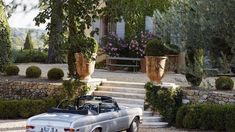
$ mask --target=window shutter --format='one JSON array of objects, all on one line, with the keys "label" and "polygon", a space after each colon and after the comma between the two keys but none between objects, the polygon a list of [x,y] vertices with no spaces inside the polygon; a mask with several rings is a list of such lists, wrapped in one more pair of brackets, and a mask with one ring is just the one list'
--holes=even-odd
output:
[{"label": "window shutter", "polygon": [[153,33],[154,31],[154,26],[153,17],[146,16],[145,19],[145,30],[150,32]]},{"label": "window shutter", "polygon": [[117,22],[117,26],[116,33],[118,37],[124,39],[125,31],[125,21],[123,19],[119,22]]}]

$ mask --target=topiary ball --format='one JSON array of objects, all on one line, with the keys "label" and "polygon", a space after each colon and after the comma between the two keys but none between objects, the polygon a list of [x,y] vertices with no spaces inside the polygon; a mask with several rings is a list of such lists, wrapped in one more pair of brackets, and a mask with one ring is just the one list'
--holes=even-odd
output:
[{"label": "topiary ball", "polygon": [[215,83],[216,85],[216,89],[219,90],[232,90],[234,86],[234,84],[233,80],[229,77],[218,77],[220,78],[216,79]]},{"label": "topiary ball", "polygon": [[58,68],[53,68],[49,70],[47,74],[48,79],[51,80],[59,80],[63,78],[64,77],[64,73],[62,69]]},{"label": "topiary ball", "polygon": [[166,55],[168,50],[166,46],[161,40],[157,38],[158,39],[153,39],[148,42],[145,50],[145,55],[148,56],[164,56]]},{"label": "topiary ball", "polygon": [[42,73],[40,68],[36,66],[31,66],[27,68],[26,71],[26,77],[31,78],[39,78],[41,76],[41,72]]},{"label": "topiary ball", "polygon": [[14,75],[18,75],[19,71],[20,71],[18,66],[14,65],[11,65],[7,66],[5,72],[7,73],[5,74],[9,76]]}]

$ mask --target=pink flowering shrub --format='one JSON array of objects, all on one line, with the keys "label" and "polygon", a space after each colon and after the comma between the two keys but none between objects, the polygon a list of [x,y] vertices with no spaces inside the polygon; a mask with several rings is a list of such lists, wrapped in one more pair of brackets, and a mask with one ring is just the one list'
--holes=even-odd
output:
[{"label": "pink flowering shrub", "polygon": [[135,38],[131,40],[128,47],[129,47],[129,53],[131,57],[143,58],[144,56],[144,52],[148,41],[154,37],[153,34],[144,32],[140,32],[142,33],[140,35],[135,37]]},{"label": "pink flowering shrub", "polygon": [[104,50],[107,55],[115,57],[131,57],[142,58],[144,57],[144,53],[148,40],[152,39],[153,37],[154,36],[150,33],[140,32],[142,33],[138,35],[129,42],[127,42],[117,37],[118,36],[114,34],[108,35],[102,38],[101,48]]}]

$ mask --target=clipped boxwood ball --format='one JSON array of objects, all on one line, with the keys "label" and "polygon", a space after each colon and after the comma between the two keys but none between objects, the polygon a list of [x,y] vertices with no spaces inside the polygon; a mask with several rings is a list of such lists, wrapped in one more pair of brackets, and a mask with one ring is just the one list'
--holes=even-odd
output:
[{"label": "clipped boxwood ball", "polygon": [[215,84],[216,82],[216,89],[219,90],[232,90],[234,86],[234,84],[233,80],[229,77],[220,77],[217,79],[216,80]]},{"label": "clipped boxwood ball", "polygon": [[20,71],[18,66],[14,65],[11,65],[7,66],[5,71],[7,76],[8,74],[9,76],[14,75],[18,75],[19,71]]},{"label": "clipped boxwood ball", "polygon": [[49,70],[47,74],[48,78],[48,79],[53,80],[59,80],[63,78],[64,77],[64,73],[62,69],[58,68],[53,68]]},{"label": "clipped boxwood ball", "polygon": [[27,68],[26,71],[26,77],[31,78],[39,78],[41,75],[41,69],[39,67],[35,66],[31,66]]}]

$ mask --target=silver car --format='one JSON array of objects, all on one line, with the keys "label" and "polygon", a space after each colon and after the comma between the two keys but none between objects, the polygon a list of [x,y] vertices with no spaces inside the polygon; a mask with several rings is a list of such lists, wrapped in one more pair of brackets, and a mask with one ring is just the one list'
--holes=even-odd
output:
[{"label": "silver car", "polygon": [[102,96],[81,96],[76,99],[72,102],[67,100],[62,101],[56,108],[49,109],[47,113],[45,113],[32,117],[27,120],[26,132],[114,132],[126,130],[128,132],[138,132],[139,123],[142,119],[142,113],[143,113],[141,108],[131,108],[118,106],[116,101],[110,97]]}]

